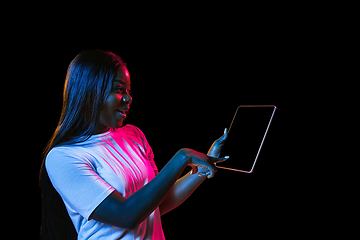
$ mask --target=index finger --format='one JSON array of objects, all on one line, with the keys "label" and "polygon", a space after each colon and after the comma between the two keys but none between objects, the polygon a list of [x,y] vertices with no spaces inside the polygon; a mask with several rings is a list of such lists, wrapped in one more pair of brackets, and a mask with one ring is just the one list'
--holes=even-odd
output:
[{"label": "index finger", "polygon": [[209,161],[210,160],[214,163],[223,162],[229,159],[229,156],[224,156],[226,157],[219,158],[209,157]]}]

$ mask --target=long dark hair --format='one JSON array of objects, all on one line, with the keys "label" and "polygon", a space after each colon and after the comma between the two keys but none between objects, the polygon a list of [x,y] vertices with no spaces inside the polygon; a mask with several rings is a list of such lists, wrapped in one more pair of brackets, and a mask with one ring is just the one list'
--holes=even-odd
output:
[{"label": "long dark hair", "polygon": [[42,224],[40,233],[41,239],[77,239],[77,234],[61,198],[53,186],[50,180],[45,167],[45,160],[46,156],[51,149],[56,146],[81,142],[87,140],[93,134],[100,119],[100,112],[106,99],[110,93],[113,80],[119,68],[126,65],[119,56],[109,51],[95,50],[88,50],[82,52],[73,59],[69,66],[67,73],[64,89],[62,113],[57,127],[44,151],[43,160],[40,171],[40,186],[42,202]]}]

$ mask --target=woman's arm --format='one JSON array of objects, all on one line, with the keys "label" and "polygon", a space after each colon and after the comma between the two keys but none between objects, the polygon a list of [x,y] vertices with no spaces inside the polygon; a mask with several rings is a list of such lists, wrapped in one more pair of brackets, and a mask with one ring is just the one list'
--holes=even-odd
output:
[{"label": "woman's arm", "polygon": [[216,171],[216,167],[214,166],[213,162],[217,160],[206,155],[189,149],[182,149],[175,154],[175,155],[165,166],[156,177],[143,187],[126,199],[121,194],[116,191],[112,192],[93,212],[89,218],[115,226],[127,229],[132,229],[147,218],[161,203],[184,169],[188,165],[199,167],[205,167],[210,173],[208,177],[213,177]]},{"label": "woman's arm", "polygon": [[[206,178],[206,175],[200,176],[196,174],[191,174],[191,171],[184,176],[176,181],[176,182],[169,191],[164,200],[159,207],[161,215],[165,214],[170,211],[177,207],[185,201],[197,188]],[[199,171],[200,172],[204,172],[208,170],[202,170],[202,167]]]}]

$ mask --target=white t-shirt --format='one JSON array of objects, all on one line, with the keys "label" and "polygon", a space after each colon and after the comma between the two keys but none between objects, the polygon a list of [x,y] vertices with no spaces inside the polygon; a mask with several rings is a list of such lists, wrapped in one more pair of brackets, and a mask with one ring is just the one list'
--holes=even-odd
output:
[{"label": "white t-shirt", "polygon": [[70,145],[55,147],[47,154],[45,165],[51,182],[62,198],[72,221],[78,234],[78,239],[165,239],[162,228],[160,216],[159,208],[150,214],[149,217],[132,230],[127,230],[96,221],[88,218],[91,214],[101,202],[111,193],[116,190],[126,199],[145,185],[155,177],[154,170],[158,170],[153,159],[153,152],[144,135],[137,127],[130,125],[126,126],[100,134],[91,136],[92,137],[84,142]]}]

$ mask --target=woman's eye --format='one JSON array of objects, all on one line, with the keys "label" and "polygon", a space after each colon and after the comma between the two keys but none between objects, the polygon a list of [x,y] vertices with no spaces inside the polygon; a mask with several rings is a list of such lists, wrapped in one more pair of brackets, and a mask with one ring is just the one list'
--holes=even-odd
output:
[{"label": "woman's eye", "polygon": [[125,93],[125,92],[131,96],[131,92],[132,93],[130,86],[129,89],[127,89],[123,86],[118,86],[116,87],[115,87],[113,91],[116,93]]},{"label": "woman's eye", "polygon": [[113,90],[117,93],[121,93],[123,91],[123,87],[117,87]]}]

